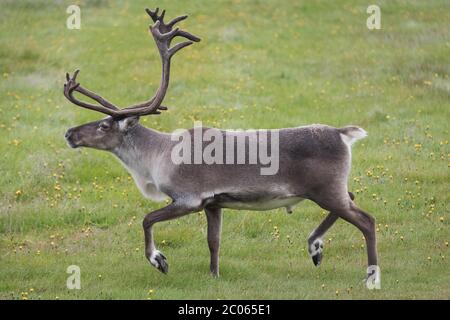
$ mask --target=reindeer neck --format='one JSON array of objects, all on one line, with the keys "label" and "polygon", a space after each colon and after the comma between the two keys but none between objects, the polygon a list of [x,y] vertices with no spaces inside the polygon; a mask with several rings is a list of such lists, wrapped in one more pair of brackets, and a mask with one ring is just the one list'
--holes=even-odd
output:
[{"label": "reindeer neck", "polygon": [[130,172],[133,176],[137,175],[146,177],[151,179],[154,171],[154,167],[158,165],[158,158],[162,153],[167,143],[167,135],[154,130],[148,129],[138,124],[133,128],[124,136],[122,144],[118,147],[112,150],[112,153],[116,155]]}]

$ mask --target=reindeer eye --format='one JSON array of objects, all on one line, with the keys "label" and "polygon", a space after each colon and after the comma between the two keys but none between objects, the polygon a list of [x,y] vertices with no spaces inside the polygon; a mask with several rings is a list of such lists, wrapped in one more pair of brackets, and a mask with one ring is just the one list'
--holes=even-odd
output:
[{"label": "reindeer eye", "polygon": [[99,126],[100,129],[104,131],[108,130],[110,128],[109,124],[105,123],[101,123]]}]

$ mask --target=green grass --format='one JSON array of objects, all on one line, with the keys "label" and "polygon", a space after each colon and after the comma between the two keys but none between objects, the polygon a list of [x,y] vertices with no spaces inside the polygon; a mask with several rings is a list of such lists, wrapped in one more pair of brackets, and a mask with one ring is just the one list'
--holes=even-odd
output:
[{"label": "green grass", "polygon": [[[449,229],[449,190],[450,42],[449,13],[447,1],[377,1],[382,11],[382,30],[369,31],[366,27],[368,1],[207,1],[158,1],[158,6],[166,8],[170,17],[187,12],[191,17],[181,25],[203,40],[174,57],[171,84],[165,103],[173,107],[162,115],[144,118],[144,125],[168,132],[193,125],[193,120],[202,120],[205,125],[226,128],[275,128],[320,123],[338,126],[357,124],[369,131],[369,137],[354,146],[350,189],[356,194],[358,204],[376,217],[380,264],[382,271],[382,290],[368,291],[362,282],[367,264],[361,232],[340,220],[326,236],[324,262],[316,269],[306,253],[306,238],[326,214],[313,203],[301,203],[290,216],[281,210],[258,212],[225,210],[221,257],[221,278],[209,278],[209,255],[206,243],[206,220],[202,212],[155,226],[156,243],[169,259],[170,271],[166,277],[150,266],[143,256],[142,216],[163,205],[144,200],[124,169],[111,155],[93,150],[68,149],[62,136],[67,128],[102,116],[71,105],[61,94],[65,72],[80,68],[80,83],[122,106],[147,99],[159,83],[160,65],[155,46],[148,33],[145,7],[156,5],[151,1],[81,1],[82,30],[67,30],[65,8],[73,1],[3,1],[0,16],[0,246],[0,298],[7,299],[78,299],[172,299],[254,299],[347,299],[450,298]],[[66,268],[73,263],[81,268],[82,290],[66,289]],[[276,225],[280,235],[273,234]]]}]

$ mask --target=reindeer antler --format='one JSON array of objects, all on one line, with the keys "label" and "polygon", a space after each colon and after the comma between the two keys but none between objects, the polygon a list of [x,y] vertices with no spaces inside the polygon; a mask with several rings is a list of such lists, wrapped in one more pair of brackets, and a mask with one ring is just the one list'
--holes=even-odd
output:
[{"label": "reindeer antler", "polygon": [[[160,85],[154,97],[148,101],[125,108],[121,109],[116,106],[102,97],[91,91],[82,87],[76,80],[79,70],[76,70],[72,77],[66,74],[67,81],[64,85],[64,94],[67,99],[76,105],[112,116],[114,118],[119,119],[131,116],[142,116],[152,114],[160,114],[160,110],[167,110],[167,108],[161,105],[167,91],[169,83],[170,69],[170,64],[172,56],[181,49],[192,44],[200,41],[200,38],[178,28],[172,29],[175,24],[187,18],[187,16],[181,16],[174,19],[167,24],[164,23],[165,10],[158,16],[159,7],[154,11],[145,9],[154,22],[154,26],[150,26],[150,30],[159,51],[162,62],[162,75]],[[78,92],[98,102],[99,106],[79,100],[74,97],[74,92]],[[177,44],[170,48],[171,40],[178,36],[183,37],[189,40]]]}]

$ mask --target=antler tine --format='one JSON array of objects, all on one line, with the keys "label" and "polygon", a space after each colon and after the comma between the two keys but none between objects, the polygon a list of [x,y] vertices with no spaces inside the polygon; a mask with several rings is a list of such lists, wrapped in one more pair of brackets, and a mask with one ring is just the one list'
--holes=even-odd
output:
[{"label": "antler tine", "polygon": [[175,18],[168,23],[167,26],[171,28],[177,23],[181,21],[186,19],[189,16],[185,15],[182,15],[184,16],[180,16]]},{"label": "antler tine", "polygon": [[190,41],[186,41],[177,44],[168,50],[170,56],[172,56],[177,52],[185,47],[186,47],[193,44],[195,42]]},{"label": "antler tine", "polygon": [[157,19],[158,21],[158,18],[157,14],[159,10],[159,8],[156,8],[155,11],[151,11],[151,9],[146,8],[145,10],[148,14],[153,20],[155,23]]},{"label": "antler tine", "polygon": [[165,15],[166,10],[163,10],[160,16],[159,15],[159,19],[162,23]]}]

